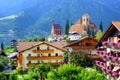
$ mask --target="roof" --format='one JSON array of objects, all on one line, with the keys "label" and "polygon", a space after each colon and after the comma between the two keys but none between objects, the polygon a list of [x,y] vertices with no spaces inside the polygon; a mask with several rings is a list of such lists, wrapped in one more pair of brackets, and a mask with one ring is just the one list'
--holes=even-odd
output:
[{"label": "roof", "polygon": [[85,26],[80,24],[75,24],[77,25],[72,25],[69,31],[69,33],[75,32],[79,34],[83,34],[81,33],[85,30]]},{"label": "roof", "polygon": [[83,38],[82,38],[79,40],[73,42],[65,46],[65,47],[70,46],[83,40],[86,39],[90,38],[95,40],[97,43],[97,40],[91,37],[87,36]]},{"label": "roof", "polygon": [[18,54],[18,52],[15,52],[11,54],[8,56],[8,58],[12,58]]},{"label": "roof", "polygon": [[22,41],[18,42],[18,47],[17,48],[18,52],[20,52],[30,48],[36,46],[38,44],[40,44],[40,42],[20,42]]},{"label": "roof", "polygon": [[[85,25],[82,25],[82,19],[80,19],[75,23],[77,24],[72,25],[70,28],[69,33],[75,32],[81,34],[82,34],[83,31],[87,31],[87,29]],[[96,32],[97,30],[97,28],[95,24],[90,20],[89,19],[89,24],[90,28],[93,28]],[[87,16],[87,14],[83,14],[86,16]]]},{"label": "roof", "polygon": [[61,26],[58,24],[54,24],[54,29],[61,29]]},{"label": "roof", "polygon": [[82,16],[89,17],[89,15],[87,14],[82,14],[84,15]]},{"label": "roof", "polygon": [[103,41],[109,39],[107,38],[111,36],[110,35],[114,33],[116,30],[120,31],[120,21],[113,21],[109,26],[101,38],[100,41]]},{"label": "roof", "polygon": [[68,51],[64,48],[63,47],[67,44],[63,41],[60,41],[56,42],[18,42],[18,49],[17,47],[18,52],[22,52],[26,50],[28,50],[41,44],[46,44],[55,48],[59,49],[63,51]]}]

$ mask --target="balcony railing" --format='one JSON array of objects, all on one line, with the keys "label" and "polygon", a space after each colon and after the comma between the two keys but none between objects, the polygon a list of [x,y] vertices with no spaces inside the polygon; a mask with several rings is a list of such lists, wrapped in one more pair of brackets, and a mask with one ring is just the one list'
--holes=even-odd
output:
[{"label": "balcony railing", "polygon": [[39,56],[41,57],[35,56],[29,56],[28,55],[27,60],[54,60],[63,59],[63,56]]},{"label": "balcony railing", "polygon": [[[29,68],[30,65],[35,65],[36,66],[40,64],[48,64],[50,63],[28,63],[26,64]],[[51,63],[53,65],[60,65],[64,63],[61,62],[53,62],[55,63]]]},{"label": "balcony railing", "polygon": [[54,53],[54,50],[52,49],[43,49],[39,50],[33,50],[33,53]]}]

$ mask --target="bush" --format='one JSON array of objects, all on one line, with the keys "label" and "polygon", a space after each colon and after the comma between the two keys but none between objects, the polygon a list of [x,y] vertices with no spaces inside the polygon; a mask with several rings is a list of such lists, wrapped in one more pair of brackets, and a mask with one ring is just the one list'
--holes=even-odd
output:
[{"label": "bush", "polygon": [[11,73],[9,77],[9,80],[17,80],[17,75],[13,73]]},{"label": "bush", "polygon": [[4,66],[0,63],[0,71],[3,71],[4,70]]}]

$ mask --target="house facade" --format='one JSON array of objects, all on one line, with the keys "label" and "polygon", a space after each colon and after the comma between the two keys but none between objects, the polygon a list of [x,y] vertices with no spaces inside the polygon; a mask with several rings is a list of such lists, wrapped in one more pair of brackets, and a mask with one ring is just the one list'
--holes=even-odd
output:
[{"label": "house facade", "polygon": [[67,52],[65,51],[67,50],[62,47],[66,45],[65,44],[64,42],[56,42],[52,43],[46,42],[18,42],[18,52],[17,56],[18,60],[18,67],[23,68],[27,68],[31,65],[34,64],[32,65],[37,65],[43,63],[43,64],[52,63],[54,66],[54,64],[59,65],[63,64],[64,62],[64,52]]},{"label": "house facade", "polygon": [[78,40],[71,42],[69,42],[71,43],[65,46],[66,47],[68,48],[69,52],[76,51],[85,51],[88,55],[89,56],[95,59],[99,58],[101,57],[97,54],[96,53],[96,48],[95,47],[98,41],[95,39],[91,37],[87,37],[89,36],[82,38]]},{"label": "house facade", "polygon": [[102,72],[106,75],[108,80],[120,80],[120,21],[115,21],[111,23],[104,34],[103,35],[101,39],[100,40],[100,41],[97,46],[97,53],[101,56],[102,60],[103,61],[98,60],[96,61],[96,65],[100,67]]}]

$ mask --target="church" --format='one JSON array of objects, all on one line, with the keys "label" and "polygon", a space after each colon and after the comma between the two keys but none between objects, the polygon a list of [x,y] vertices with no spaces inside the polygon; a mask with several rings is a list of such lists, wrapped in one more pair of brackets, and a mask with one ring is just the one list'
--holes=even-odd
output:
[{"label": "church", "polygon": [[82,19],[79,19],[75,24],[70,27],[69,34],[69,39],[72,40],[77,40],[81,38],[81,34],[87,34],[87,31],[89,27],[90,31],[94,30],[92,31],[97,32],[97,28],[95,24],[90,20],[90,16],[87,14],[83,14]]}]

